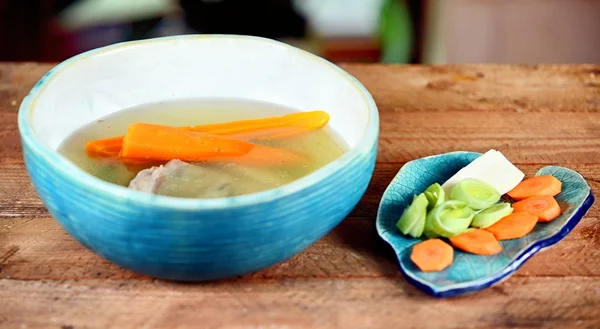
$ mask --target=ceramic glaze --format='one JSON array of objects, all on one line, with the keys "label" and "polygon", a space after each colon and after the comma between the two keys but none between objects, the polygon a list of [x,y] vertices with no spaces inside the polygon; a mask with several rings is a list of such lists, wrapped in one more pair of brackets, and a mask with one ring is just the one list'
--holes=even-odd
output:
[{"label": "ceramic glaze", "polygon": [[[82,54],[60,64],[40,80],[24,100],[19,111],[19,126],[26,166],[34,186],[45,206],[66,231],[83,245],[109,260],[126,268],[158,278],[191,281],[225,278],[249,273],[275,264],[289,258],[315,242],[331,230],[353,209],[364,193],[371,178],[376,158],[379,120],[376,106],[368,91],[353,77],[336,66],[320,58],[282,43],[260,38],[232,36],[180,36],[117,44]],[[177,198],[144,194],[102,181],[84,172],[55,151],[59,144],[78,127],[111,113],[134,106],[169,100],[203,97],[247,99],[275,103],[302,111],[321,109],[331,114],[330,125],[349,146],[350,150],[339,159],[294,182],[272,190],[242,196],[206,200]]]},{"label": "ceramic glaze", "polygon": [[562,167],[550,166],[540,169],[536,175],[553,175],[561,181],[563,190],[556,198],[563,209],[562,215],[548,223],[538,223],[531,233],[520,239],[500,241],[504,251],[494,256],[482,256],[466,253],[454,248],[454,260],[451,266],[439,272],[421,272],[410,259],[411,247],[422,240],[402,235],[395,226],[403,211],[412,200],[413,195],[420,193],[433,183],[442,183],[482,154],[469,152],[454,152],[411,161],[403,166],[384,193],[379,208],[377,218],[377,230],[379,235],[392,246],[398,258],[401,271],[409,282],[427,293],[437,297],[450,297],[472,293],[492,286],[511,276],[525,261],[538,252],[559,242],[573,229],[590,208],[594,201],[594,197],[589,186],[581,175],[572,170]]}]

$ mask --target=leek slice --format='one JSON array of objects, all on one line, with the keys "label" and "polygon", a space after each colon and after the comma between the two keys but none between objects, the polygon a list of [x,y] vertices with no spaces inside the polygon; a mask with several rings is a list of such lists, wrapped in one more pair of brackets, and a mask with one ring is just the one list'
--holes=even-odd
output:
[{"label": "leek slice", "polygon": [[445,192],[441,185],[437,183],[434,183],[426,189],[424,193],[427,198],[429,203],[427,209],[429,211],[441,204],[445,201]]},{"label": "leek slice", "polygon": [[427,212],[427,207],[429,203],[424,193],[422,193],[412,199],[413,201],[410,206],[405,209],[401,217],[396,225],[399,231],[406,235],[409,235],[415,238],[419,238],[423,233]]},{"label": "leek slice", "polygon": [[501,219],[509,215],[513,212],[513,209],[509,203],[498,203],[487,208],[476,214],[475,215],[471,224],[471,226],[479,228],[486,228],[493,225]]},{"label": "leek slice", "polygon": [[454,187],[451,192],[451,199],[461,201],[467,202],[472,209],[479,210],[487,208],[499,201],[501,196],[495,188],[488,184],[480,180],[471,178],[468,178],[463,180]]},{"label": "leek slice", "polygon": [[451,237],[465,232],[469,227],[475,214],[473,210],[469,207],[467,202],[455,200],[449,200],[436,207],[427,214],[425,225],[424,233],[428,238],[443,237]]}]

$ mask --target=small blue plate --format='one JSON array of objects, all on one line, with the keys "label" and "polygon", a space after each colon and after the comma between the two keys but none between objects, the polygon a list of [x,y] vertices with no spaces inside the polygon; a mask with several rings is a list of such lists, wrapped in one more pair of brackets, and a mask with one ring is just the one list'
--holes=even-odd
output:
[{"label": "small blue plate", "polygon": [[501,241],[503,252],[493,256],[480,256],[462,252],[456,249],[452,265],[440,272],[422,272],[410,260],[411,246],[423,240],[408,237],[401,234],[395,226],[403,211],[415,195],[420,193],[435,182],[442,183],[482,154],[471,152],[453,152],[445,154],[422,158],[406,163],[392,181],[384,193],[379,208],[376,222],[378,234],[393,247],[399,261],[401,271],[410,283],[432,296],[440,298],[470,294],[492,286],[508,278],[531,257],[538,252],[559,242],[573,229],[587,212],[594,202],[594,197],[589,186],[580,174],[567,168],[552,166],[542,168],[536,175],[553,175],[562,182],[563,190],[556,198],[564,212],[561,216],[549,223],[538,223],[532,232],[521,239]]}]

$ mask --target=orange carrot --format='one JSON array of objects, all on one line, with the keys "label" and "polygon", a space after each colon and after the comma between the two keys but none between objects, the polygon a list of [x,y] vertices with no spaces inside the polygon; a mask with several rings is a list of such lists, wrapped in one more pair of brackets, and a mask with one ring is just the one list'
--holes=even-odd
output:
[{"label": "orange carrot", "polygon": [[225,136],[214,135],[200,132],[195,132],[173,127],[140,123],[129,125],[128,134],[123,138],[123,147],[121,153],[121,157],[126,160],[167,161],[174,159],[192,162],[206,162],[225,161],[261,165],[282,165],[299,163],[305,159],[301,156],[289,150],[259,145]]},{"label": "orange carrot", "polygon": [[439,239],[428,239],[413,246],[410,258],[413,262],[421,271],[428,272],[435,272],[440,271],[449,266],[453,260],[453,249],[451,246]]},{"label": "orange carrot", "polygon": [[329,114],[323,111],[314,111],[310,112],[299,112],[277,117],[247,120],[188,127],[183,128],[193,131],[196,131],[220,135],[224,135],[246,139],[278,139],[291,137],[319,129],[328,123],[330,118]]},{"label": "orange carrot", "polygon": [[177,128],[159,125],[140,123],[136,123],[129,126],[127,134],[124,138],[121,154],[122,158],[128,158],[154,160],[166,160],[179,159],[183,161],[191,161],[197,158],[204,158],[209,156],[222,155],[226,156],[247,154],[252,148],[253,144],[227,137],[213,135],[197,132],[192,132]]},{"label": "orange carrot", "polygon": [[110,138],[91,141],[86,144],[86,151],[88,155],[96,157],[112,157],[116,156],[120,153],[122,146],[123,140],[123,136]]},{"label": "orange carrot", "polygon": [[[291,137],[319,129],[326,125],[329,121],[330,115],[323,111],[314,111],[310,112],[304,112],[294,113],[278,117],[265,118],[195,126],[181,127],[183,129],[195,132],[201,132],[218,135],[222,135],[244,139],[278,139]],[[119,155],[122,145],[123,136],[109,138],[91,141],[86,144],[86,151],[89,156],[102,157],[115,157]]]},{"label": "orange carrot", "polygon": [[547,175],[543,176],[536,176],[525,180],[520,183],[512,190],[507,193],[509,196],[515,200],[521,200],[527,198],[531,196],[538,195],[555,196],[561,192],[562,188],[562,184],[560,180],[553,176]]},{"label": "orange carrot", "polygon": [[527,212],[533,215],[538,217],[538,222],[549,222],[561,215],[561,211],[560,207],[554,197],[547,195],[543,195],[539,196],[532,196],[523,200],[517,202],[513,204],[514,212]]},{"label": "orange carrot", "polygon": [[453,246],[466,252],[467,252],[479,255],[492,255],[502,252],[502,247],[491,232],[481,229],[473,229],[465,233],[449,238],[449,239]]},{"label": "orange carrot", "polygon": [[531,232],[539,219],[535,216],[526,212],[514,212],[503,218],[491,226],[485,229],[490,232],[495,236],[497,240],[505,240],[521,238]]}]

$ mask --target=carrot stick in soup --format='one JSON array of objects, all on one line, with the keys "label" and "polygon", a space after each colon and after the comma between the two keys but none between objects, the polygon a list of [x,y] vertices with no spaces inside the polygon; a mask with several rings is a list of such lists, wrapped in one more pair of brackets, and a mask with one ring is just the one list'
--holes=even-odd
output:
[{"label": "carrot stick in soup", "polygon": [[225,135],[238,138],[251,139],[278,139],[291,137],[319,129],[326,125],[330,118],[329,114],[323,111],[313,111],[311,112],[302,112],[289,114],[284,116],[250,120],[246,120],[189,127],[184,128],[193,131],[197,131],[220,135]]},{"label": "carrot stick in soup", "polygon": [[121,135],[120,137],[116,137],[98,140],[93,141],[86,143],[86,151],[88,155],[98,157],[112,157],[116,156],[120,153],[122,146],[123,138]]},{"label": "carrot stick in soup", "polygon": [[[329,114],[323,111],[306,112],[294,113],[278,117],[236,121],[232,122],[203,125],[198,126],[180,127],[189,131],[207,133],[234,137],[242,139],[276,139],[289,138],[316,130],[321,128],[327,124],[330,118]],[[117,157],[121,151],[123,136],[90,141],[86,145],[86,151],[89,156],[100,157]]]},{"label": "carrot stick in soup", "polygon": [[129,126],[127,134],[123,139],[123,144],[121,153],[121,157],[152,160],[166,160],[179,159],[183,161],[193,161],[196,159],[219,155],[228,156],[242,155],[248,153],[254,145],[251,143],[227,137],[207,134],[198,132],[193,132],[177,128],[159,125],[140,123],[135,123]]},{"label": "carrot stick in soup", "polygon": [[221,136],[172,127],[141,123],[136,123],[129,126],[128,132],[123,141],[121,156],[124,160],[168,161],[175,159],[191,162],[227,162],[244,163],[258,165],[281,165],[294,164],[303,161],[303,157],[289,150],[263,146],[225,136]]}]

